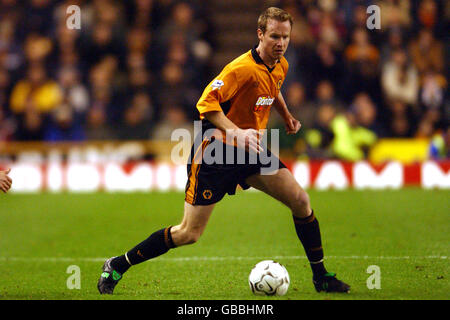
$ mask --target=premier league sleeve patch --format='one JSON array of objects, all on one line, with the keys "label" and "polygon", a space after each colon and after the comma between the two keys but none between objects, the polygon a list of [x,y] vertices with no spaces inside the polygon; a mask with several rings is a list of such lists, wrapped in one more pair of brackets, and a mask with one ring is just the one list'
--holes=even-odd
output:
[{"label": "premier league sleeve patch", "polygon": [[214,82],[212,84],[212,90],[217,90],[215,89],[219,90],[224,84],[225,83],[221,80],[217,79],[218,80],[214,80]]}]

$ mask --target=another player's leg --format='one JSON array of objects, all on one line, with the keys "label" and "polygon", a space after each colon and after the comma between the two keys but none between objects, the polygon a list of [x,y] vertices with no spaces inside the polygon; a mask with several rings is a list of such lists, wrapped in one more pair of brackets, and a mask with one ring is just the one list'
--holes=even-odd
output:
[{"label": "another player's leg", "polygon": [[313,274],[313,282],[317,291],[338,292],[349,292],[350,287],[346,284],[336,278],[334,273],[329,273],[325,268],[323,259],[324,255],[322,245],[319,223],[311,208],[308,194],[302,189],[288,169],[282,168],[272,175],[253,175],[245,180],[251,186],[266,193],[289,207],[292,211],[295,228],[297,235],[303,246],[310,264]]},{"label": "another player's leg", "polygon": [[198,240],[205,228],[214,207],[214,204],[203,206],[194,206],[185,202],[184,212],[184,216],[181,224],[175,226],[163,228],[153,233],[149,237],[121,256],[110,258],[104,264],[102,273],[98,283],[98,289],[101,294],[112,294],[115,287],[125,273],[130,267],[161,255],[165,253],[172,248],[194,243]]}]

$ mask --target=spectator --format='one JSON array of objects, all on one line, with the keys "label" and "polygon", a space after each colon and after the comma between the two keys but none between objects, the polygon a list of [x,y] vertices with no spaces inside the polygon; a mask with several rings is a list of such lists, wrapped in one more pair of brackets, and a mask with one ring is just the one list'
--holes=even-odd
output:
[{"label": "spectator", "polygon": [[7,109],[8,103],[8,98],[10,91],[11,85],[10,76],[8,72],[4,69],[0,67],[0,142],[7,141],[12,139],[16,128],[16,124],[14,120],[10,115]]},{"label": "spectator", "polygon": [[394,51],[403,49],[404,45],[404,35],[401,29],[399,28],[392,28],[387,31],[387,40],[383,45],[382,43],[381,56],[381,64],[384,65],[390,60],[392,56]]},{"label": "spectator", "polygon": [[383,67],[381,77],[383,92],[388,100],[397,100],[410,105],[416,105],[418,100],[419,80],[417,71],[413,64],[409,63],[407,57],[406,52],[402,49],[397,49],[392,54],[391,58]]},{"label": "spectator", "polygon": [[91,67],[98,63],[103,59],[108,56],[113,56],[117,59],[121,60],[124,56],[124,52],[123,47],[120,40],[115,38],[115,35],[113,31],[113,25],[107,22],[97,22],[93,27],[91,33],[87,38],[83,39],[82,46],[83,57],[83,61],[87,63],[88,67]]},{"label": "spectator", "polygon": [[160,37],[158,42],[162,45],[167,47],[167,40],[172,38],[172,36],[178,34],[182,36],[182,38],[186,39],[187,45],[189,46],[198,39],[198,35],[199,31],[194,21],[194,14],[193,9],[189,3],[182,1],[174,5],[171,12],[171,18],[167,19],[160,32]]},{"label": "spectator", "polygon": [[410,26],[411,22],[410,11],[410,0],[381,0],[376,4],[380,7],[381,17],[381,29],[384,30],[394,27],[406,28]]},{"label": "spectator", "polygon": [[50,38],[43,36],[39,34],[33,33],[26,37],[24,44],[24,51],[28,64],[45,64],[47,59],[51,52],[53,48],[53,44]]},{"label": "spectator", "polygon": [[438,110],[442,108],[444,103],[444,99],[447,86],[447,81],[443,75],[439,74],[432,70],[425,71],[425,73],[422,80],[422,84],[420,90],[420,102],[422,106],[425,110]]},{"label": "spectator", "polygon": [[446,129],[436,133],[432,138],[430,142],[429,153],[429,158],[436,160],[448,159],[450,156],[450,127],[447,127]]},{"label": "spectator", "polygon": [[423,0],[418,3],[417,16],[417,21],[420,26],[427,29],[433,30],[439,23],[438,18],[438,4],[433,0]]},{"label": "spectator", "polygon": [[121,82],[120,78],[116,76],[118,61],[114,56],[107,56],[90,70],[89,82],[90,86],[90,95],[93,99],[91,107],[104,109],[108,118],[108,124],[117,124],[120,120],[123,110],[124,102],[124,98],[120,88]]},{"label": "spectator", "polygon": [[79,141],[85,139],[85,135],[83,130],[81,126],[75,117],[76,117],[75,113],[71,106],[67,104],[62,104],[57,108],[52,111],[51,116],[47,125],[46,126],[44,134],[44,140],[49,141]]},{"label": "spectator", "polygon": [[[292,28],[290,42],[289,46],[285,54],[287,60],[289,61],[290,69],[286,77],[285,86],[292,82],[301,81],[306,78],[310,79],[309,77],[314,75],[313,68],[311,60],[312,60],[314,48],[314,38],[310,27],[306,19],[295,5],[289,5],[284,7],[292,16],[295,22]],[[304,83],[309,86],[310,82],[309,81]],[[311,90],[308,86],[307,91]],[[312,88],[315,84],[311,84]]]},{"label": "spectator", "polygon": [[0,104],[0,124],[1,122],[0,131],[0,143],[5,141],[9,141],[13,139],[14,136],[13,136],[16,130],[16,123],[12,117],[7,116],[5,108]]},{"label": "spectator", "polygon": [[12,111],[15,113],[21,113],[31,109],[40,112],[47,113],[58,105],[62,100],[62,93],[61,89],[56,82],[47,76],[47,72],[43,66],[39,64],[35,64],[30,66],[27,73],[27,77],[21,80],[15,85],[11,94],[10,106]]},{"label": "spectator", "polygon": [[332,143],[334,139],[334,134],[331,128],[331,124],[336,115],[336,109],[332,104],[324,103],[318,107],[317,116],[315,120],[313,128],[307,129],[306,135],[306,139],[308,146],[308,156],[315,159],[325,159],[330,158],[335,156],[332,149]]},{"label": "spectator", "polygon": [[144,29],[135,27],[130,30],[127,35],[127,47],[126,68],[128,79],[128,91],[135,92],[144,90],[148,90],[152,87],[153,75],[151,69],[156,69],[155,65],[157,58],[152,57],[154,52],[150,50],[152,39],[151,33]]},{"label": "spectator", "polygon": [[321,81],[320,81],[316,88],[316,98],[315,103],[318,107],[318,105],[327,104],[331,104],[335,106],[335,108],[340,109],[342,108],[342,104],[341,102],[336,95],[334,86],[333,85],[329,80],[323,80]]},{"label": "spectator", "polygon": [[139,28],[144,28],[148,30],[153,30],[157,27],[160,22],[158,19],[160,19],[159,15],[162,12],[158,12],[158,2],[154,0],[136,0],[132,1],[126,1],[127,9],[127,19],[128,25],[132,25]]},{"label": "spectator", "polygon": [[0,106],[7,106],[7,102],[11,87],[11,81],[9,73],[4,69],[0,67]]},{"label": "spectator", "polygon": [[417,37],[411,43],[409,47],[409,52],[415,65],[420,73],[421,74],[430,69],[434,70],[438,72],[442,72],[444,67],[444,61],[442,43],[435,39],[430,29],[421,29]]},{"label": "spectator", "polygon": [[334,50],[331,45],[321,40],[317,45],[311,64],[308,68],[310,68],[310,78],[312,78],[312,83],[315,88],[321,80],[325,79],[331,82],[334,88],[340,91],[340,87],[342,84],[343,69],[342,62],[342,56],[341,51]]},{"label": "spectator", "polygon": [[288,86],[286,94],[286,102],[289,107],[291,113],[298,119],[302,119],[302,125],[306,127],[311,126],[313,121],[314,107],[307,99],[306,90],[303,84],[299,82],[295,82]]},{"label": "spectator", "polygon": [[356,95],[350,107],[350,109],[354,115],[355,123],[359,126],[366,129],[371,131],[379,137],[384,135],[384,128],[378,123],[377,118],[377,108],[376,106],[368,94],[363,92]]},{"label": "spectator", "polygon": [[[162,72],[159,93],[159,99],[160,105],[165,105],[166,101],[172,101],[184,109],[188,118],[191,119],[195,119],[196,114],[194,108],[192,107],[192,103],[201,93],[193,87],[187,80],[182,68],[179,64],[173,62],[169,62],[163,67]],[[162,107],[160,111],[164,112],[164,107]]]},{"label": "spectator", "polygon": [[415,127],[415,118],[413,113],[410,107],[406,103],[396,100],[398,101],[392,101],[389,105],[388,131],[388,136],[392,137],[407,138],[412,137]]},{"label": "spectator", "polygon": [[88,111],[86,124],[85,131],[86,138],[89,140],[97,141],[106,140],[114,140],[116,137],[116,133],[112,130],[110,125],[107,123],[107,119],[106,110],[100,107],[93,107]]},{"label": "spectator", "polygon": [[[0,68],[3,68],[11,73],[11,77],[17,72],[23,62],[23,56],[20,44],[15,37],[15,28],[17,24],[13,17],[14,15],[10,16],[6,15],[4,18],[0,16]],[[0,7],[0,13],[3,11]]]},{"label": "spectator", "polygon": [[368,129],[363,127],[358,122],[352,109],[351,111],[341,114],[336,115],[331,122],[330,126],[334,136],[332,144],[332,149],[334,154],[341,159],[352,161],[356,161],[364,159],[367,155],[369,147],[376,143],[377,137],[375,133]]},{"label": "spectator", "polygon": [[189,131],[192,138],[193,136],[193,124],[186,116],[186,114],[181,106],[170,103],[167,103],[163,108],[162,120],[156,124],[151,133],[151,138],[155,140],[170,140],[173,131],[177,129],[185,129]]},{"label": "spectator", "polygon": [[[312,103],[307,102],[306,95],[306,91],[303,85],[299,82],[292,82],[287,88],[285,99],[290,111],[297,119],[301,119],[302,127],[305,128],[309,128],[313,125],[314,115],[316,111]],[[285,154],[289,156],[296,157],[303,153],[305,147],[302,138],[302,132],[298,135],[286,135],[285,124],[278,113],[273,112],[269,121],[268,128],[279,129],[279,148],[286,150]],[[271,141],[270,129],[267,141]]]},{"label": "spectator", "polygon": [[28,108],[23,113],[18,116],[18,126],[16,134],[18,141],[40,141],[44,140],[44,136],[46,127],[46,122],[47,118],[46,115],[33,108]]},{"label": "spectator", "polygon": [[150,134],[150,128],[152,127],[153,113],[153,106],[150,97],[147,93],[143,92],[139,92],[134,95],[132,99],[131,104],[125,111],[123,122],[120,129],[119,134],[119,139],[142,140],[148,139]]},{"label": "spectator", "polygon": [[432,70],[430,70],[425,73],[422,81],[422,85],[420,93],[420,111],[421,115],[416,136],[430,138],[436,133],[438,129],[446,129],[447,125],[444,120],[446,118],[444,110],[444,102],[445,90],[447,86],[446,80],[442,75],[438,74]]},{"label": "spectator", "polygon": [[367,156],[368,148],[374,144],[377,139],[376,108],[369,96],[365,93],[359,93],[354,99],[348,111],[340,112],[330,103],[324,103],[319,106],[315,123],[314,128],[307,131],[306,139],[309,147],[308,151],[308,155],[315,158],[326,158],[335,157],[351,161],[361,160]]},{"label": "spectator", "polygon": [[89,98],[87,89],[81,84],[79,75],[76,69],[69,67],[65,67],[60,70],[58,80],[63,93],[63,98],[61,103],[56,107],[52,113],[47,130],[46,129],[45,139],[51,141],[71,141],[84,140],[85,136],[82,124],[84,120],[85,114],[89,105]]},{"label": "spectator", "polygon": [[57,35],[56,40],[54,43],[55,47],[52,53],[52,59],[51,64],[56,73],[59,68],[68,67],[77,68],[80,72],[85,71],[85,66],[80,63],[78,52],[79,51],[78,47],[79,35],[77,30],[72,30],[67,28],[66,24],[60,24],[55,31]]},{"label": "spectator", "polygon": [[345,60],[348,67],[348,71],[346,84],[347,98],[361,91],[369,92],[372,96],[376,96],[379,90],[378,77],[379,50],[370,42],[366,29],[360,28],[355,30],[352,35],[352,41],[345,50]]}]

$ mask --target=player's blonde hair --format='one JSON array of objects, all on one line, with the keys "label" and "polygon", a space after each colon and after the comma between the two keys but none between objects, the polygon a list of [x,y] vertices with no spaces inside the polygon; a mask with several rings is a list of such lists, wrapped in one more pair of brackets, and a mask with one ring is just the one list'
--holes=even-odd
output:
[{"label": "player's blonde hair", "polygon": [[258,29],[259,29],[264,33],[265,33],[267,25],[268,19],[273,19],[282,22],[289,21],[292,28],[293,23],[293,19],[291,15],[289,13],[282,9],[275,7],[269,7],[263,12],[261,14],[258,19]]}]

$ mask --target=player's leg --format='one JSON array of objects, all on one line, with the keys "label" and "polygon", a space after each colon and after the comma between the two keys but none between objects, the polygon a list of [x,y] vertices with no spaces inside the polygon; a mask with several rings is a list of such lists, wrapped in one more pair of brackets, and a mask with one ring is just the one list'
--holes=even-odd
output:
[{"label": "player's leg", "polygon": [[172,239],[175,246],[180,246],[195,243],[199,238],[202,234],[207,224],[210,217],[215,204],[207,205],[197,205],[195,206],[185,202],[184,216],[181,224],[171,227],[171,233]]},{"label": "player's leg", "polygon": [[326,291],[349,292],[349,286],[335,278],[335,275],[326,271],[323,260],[324,256],[322,245],[319,223],[312,210],[309,197],[305,190],[303,190],[289,170],[284,167],[271,175],[264,175],[258,174],[250,176],[246,179],[246,183],[251,186],[266,193],[289,207],[293,215],[293,219],[297,235],[304,248],[312,270],[314,283],[317,291],[328,290]]},{"label": "player's leg", "polygon": [[313,272],[316,277],[326,273],[323,263],[323,251],[321,241],[320,231],[318,223],[311,208],[310,200],[308,194],[301,187],[287,168],[281,168],[276,173],[271,175],[263,175],[257,174],[249,177],[245,180],[249,185],[269,195],[283,203],[291,210],[297,234],[304,248],[311,265]]},{"label": "player's leg", "polygon": [[214,207],[214,204],[203,206],[195,206],[185,202],[183,220],[179,225],[166,227],[155,232],[146,239],[123,255],[123,257],[119,257],[111,264],[116,267],[118,271],[122,274],[127,271],[130,266],[138,264],[161,255],[165,253],[172,248],[196,242],[204,230]]},{"label": "player's leg", "polygon": [[210,216],[214,207],[214,204],[202,206],[199,205],[195,206],[185,202],[183,221],[179,225],[163,228],[153,233],[146,239],[124,254],[120,256],[108,259],[103,266],[103,272],[98,283],[98,288],[101,293],[112,294],[115,287],[122,276],[130,267],[161,255],[165,253],[172,248],[184,245],[195,243],[204,231]]},{"label": "player's leg", "polygon": [[293,216],[299,218],[308,218],[312,213],[309,196],[301,187],[297,182],[289,170],[284,168],[278,170],[276,174],[266,175],[256,174],[251,176],[246,179],[246,183],[255,188],[266,193],[284,204],[291,209]]}]

